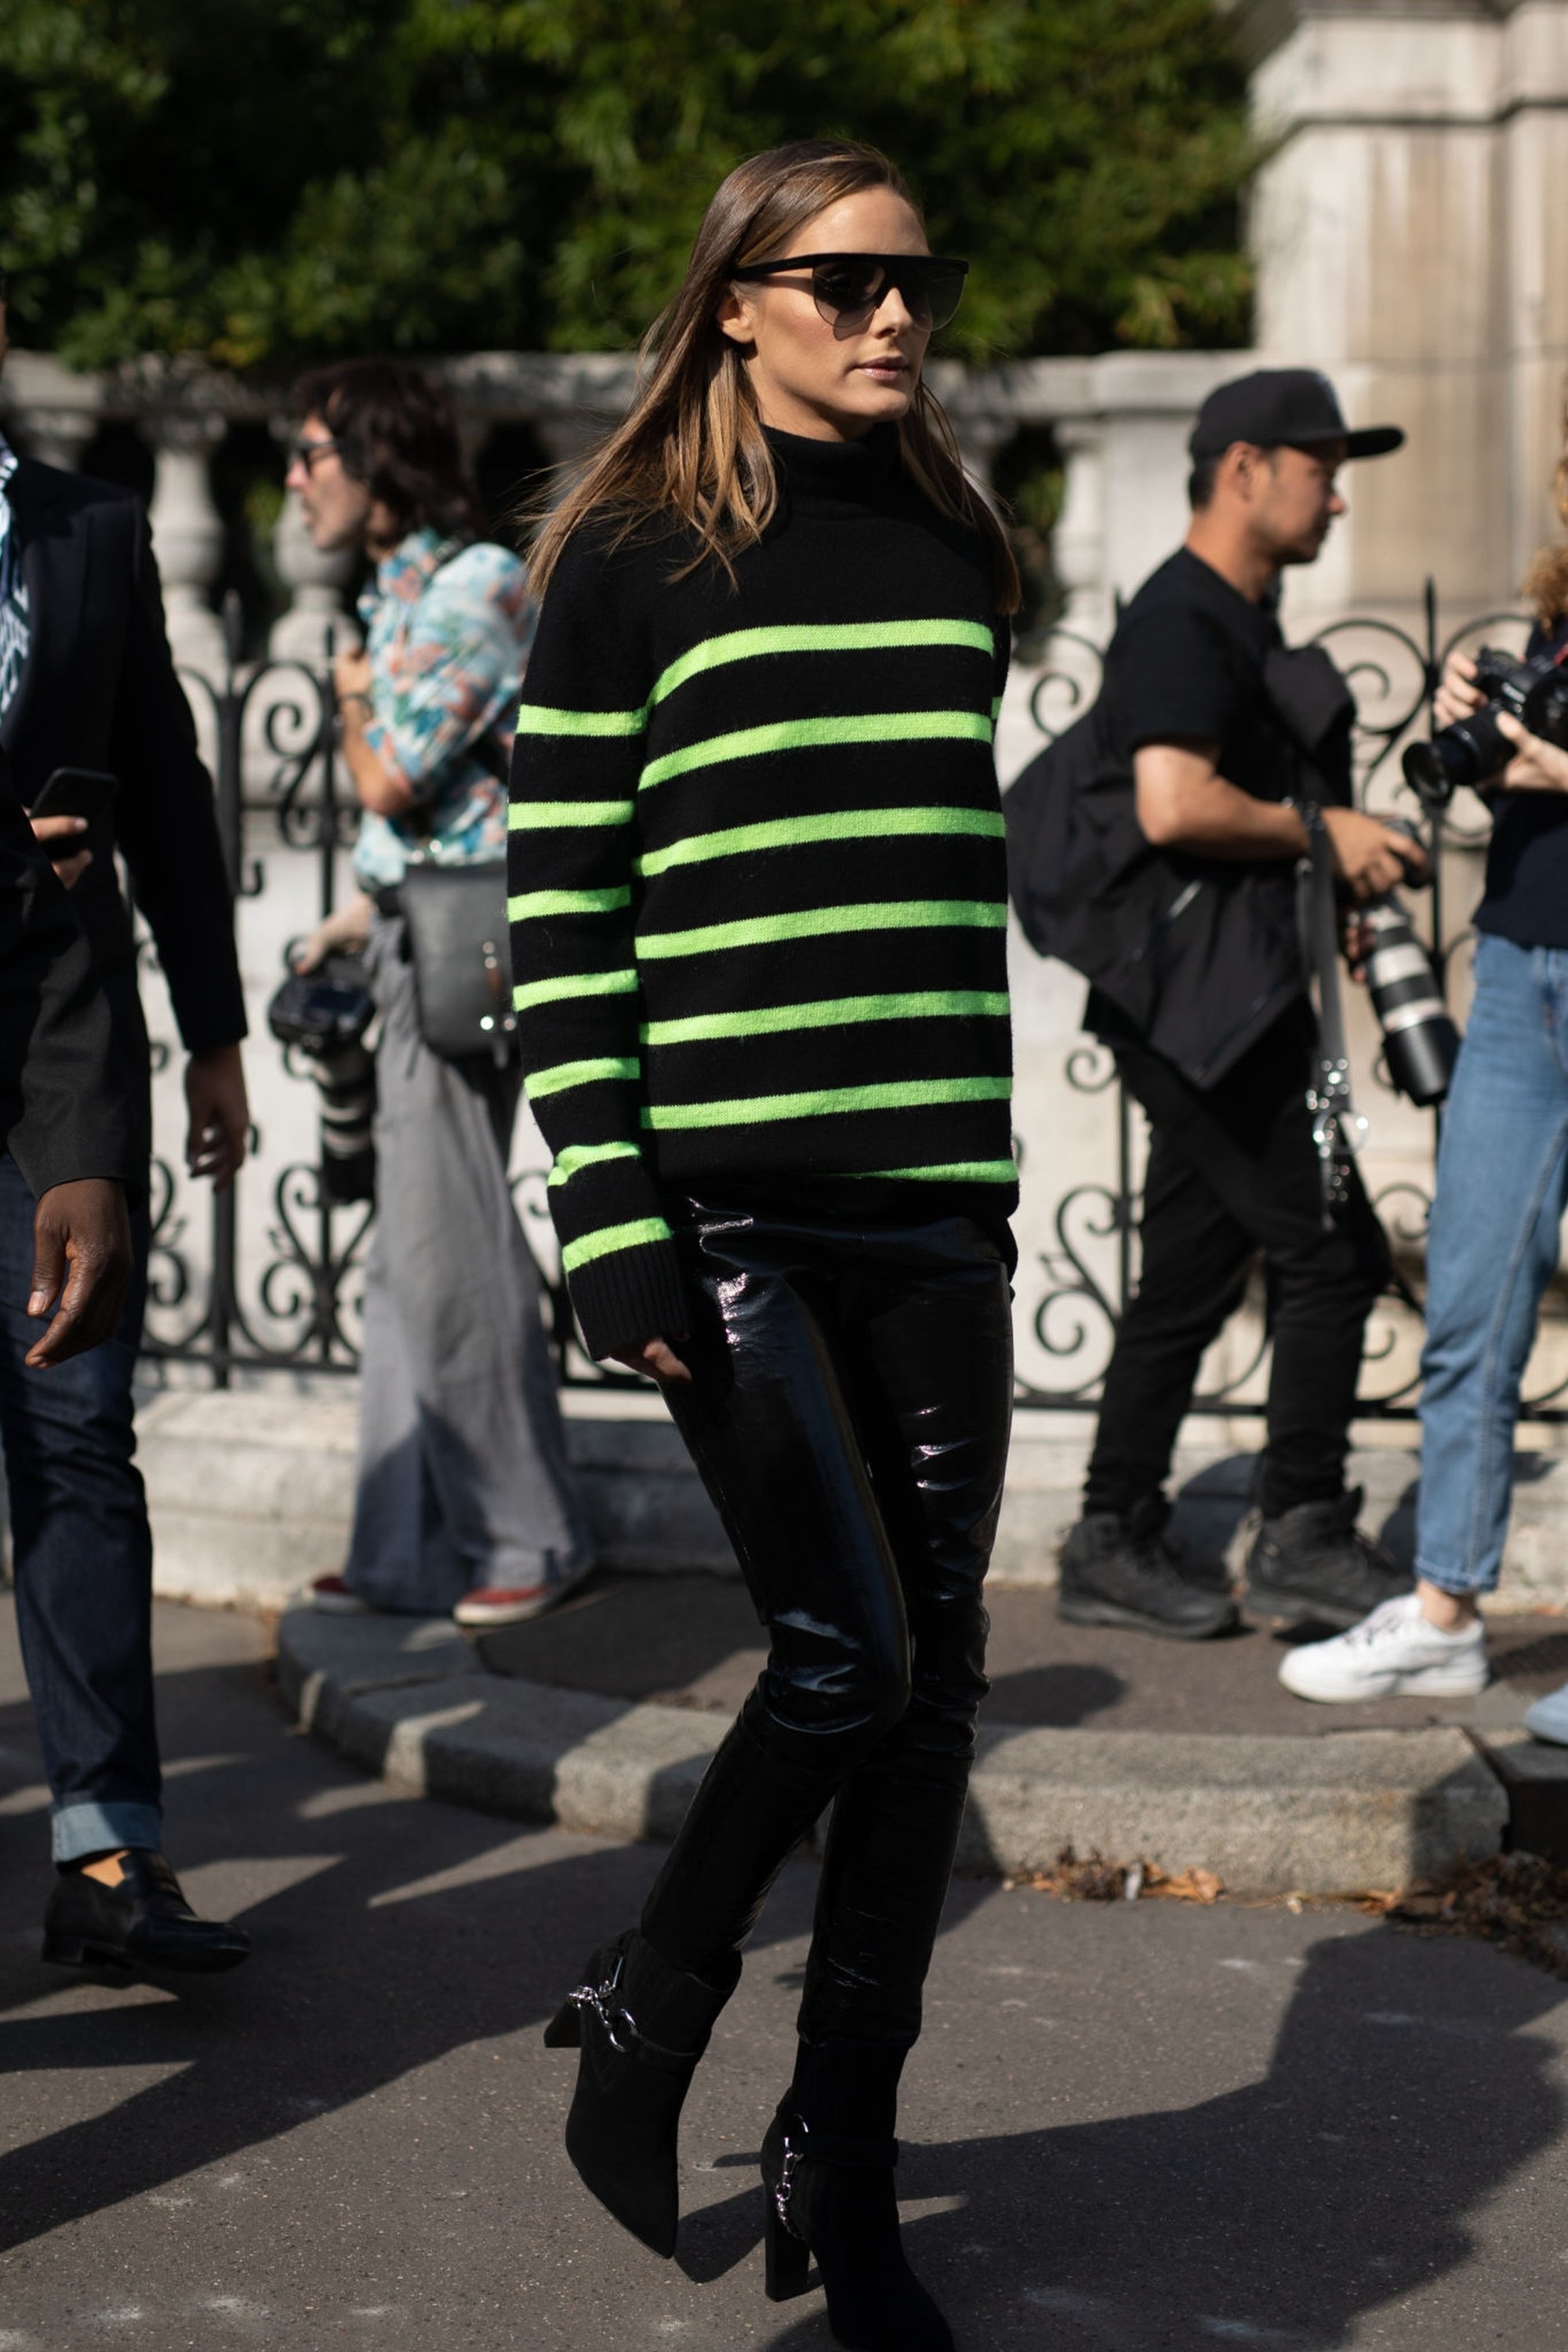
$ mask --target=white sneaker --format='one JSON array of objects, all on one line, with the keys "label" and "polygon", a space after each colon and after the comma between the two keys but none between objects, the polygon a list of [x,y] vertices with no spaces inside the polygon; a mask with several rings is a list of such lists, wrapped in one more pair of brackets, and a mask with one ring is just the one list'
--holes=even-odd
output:
[{"label": "white sneaker", "polygon": [[[1426,1621],[1418,1594],[1413,1591],[1384,1601],[1358,1624],[1331,1639],[1289,1650],[1279,1669],[1280,1682],[1295,1695],[1317,1702],[1340,1703],[1399,1695],[1474,1696],[1485,1688],[1489,1678],[1484,1631],[1479,1620],[1458,1633],[1445,1633]],[[1568,1741],[1568,1694],[1564,1694],[1564,1727],[1562,1737]]]},{"label": "white sneaker", "polygon": [[1523,1717],[1524,1727],[1535,1738],[1551,1743],[1568,1746],[1568,1684],[1533,1702]]}]

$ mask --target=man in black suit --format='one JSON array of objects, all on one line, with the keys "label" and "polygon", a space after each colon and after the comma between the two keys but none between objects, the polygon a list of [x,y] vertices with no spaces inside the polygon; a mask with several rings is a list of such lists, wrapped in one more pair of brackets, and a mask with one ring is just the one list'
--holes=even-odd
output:
[{"label": "man in black suit", "polygon": [[[27,1367],[24,1328],[5,1302],[26,1289],[34,1202],[16,1157],[0,1157],[0,1429],[9,1477],[19,1632],[51,1793],[57,1882],[46,1921],[46,1958],[217,1969],[243,1960],[249,1946],[238,1929],[193,1917],[163,1854],[151,1652],[152,1545],[142,1484],[135,1465],[132,1381],[141,1339],[150,1235],[145,1178],[151,1139],[149,1045],[137,991],[132,922],[114,869],[118,849],[152,930],[187,1054],[188,1167],[226,1186],[244,1157],[248,1119],[239,1045],[247,1026],[233,936],[231,899],[208,780],[169,652],[147,522],[138,501],[121,489],[21,458],[0,441],[0,737],[27,808],[60,767],[111,774],[118,783],[111,805],[88,825],[68,815],[37,819],[34,828],[67,887],[110,1003],[116,1063],[130,1102],[142,1199],[132,1219],[135,1271],[113,1336],[42,1381]],[[6,345],[0,279],[0,362]]]},{"label": "man in black suit", "polygon": [[37,1371],[60,1364],[110,1338],[120,1321],[133,1264],[125,1189],[140,1183],[130,1106],[114,1058],[109,1007],[84,939],[14,796],[8,768],[0,751],[0,1141],[19,1168],[37,1204],[33,1220],[33,1268],[26,1295],[27,1317],[52,1319],[26,1352],[25,1363]]}]

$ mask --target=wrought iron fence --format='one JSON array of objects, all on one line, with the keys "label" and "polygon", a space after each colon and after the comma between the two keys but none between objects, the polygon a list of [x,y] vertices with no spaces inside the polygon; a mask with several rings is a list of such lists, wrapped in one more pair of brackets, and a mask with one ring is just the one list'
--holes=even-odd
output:
[{"label": "wrought iron fence", "polygon": [[[1136,1277],[1142,1129],[1107,1049],[1081,1038],[1063,1053],[1061,1076],[1066,1090],[1087,1098],[1106,1097],[1110,1114],[1107,1174],[1066,1189],[1048,1212],[1048,1243],[1020,1273],[1026,1361],[1038,1367],[1019,1378],[1019,1404],[1041,1409],[1082,1410],[1096,1405],[1121,1309]],[[1432,699],[1449,653],[1528,626],[1518,611],[1500,611],[1444,630],[1434,583],[1424,586],[1418,634],[1380,616],[1338,618],[1316,633],[1356,693],[1356,794],[1362,805],[1394,814],[1409,792],[1394,755],[1405,738],[1432,725]],[[1410,898],[1411,916],[1431,953],[1446,998],[1452,998],[1457,966],[1472,943],[1468,905],[1457,911],[1452,886],[1454,854],[1483,849],[1489,824],[1482,803],[1462,793],[1442,820],[1430,889]],[[1414,1414],[1418,1386],[1419,1317],[1391,1297],[1382,1302],[1369,1330],[1357,1411],[1363,1418],[1408,1418]],[[1029,699],[1033,726],[1048,742],[1089,707],[1100,686],[1104,649],[1087,637],[1066,629],[1055,632]],[[1232,1416],[1260,1412],[1268,1337],[1260,1307],[1242,1326],[1223,1377],[1194,1398],[1194,1411]],[[1374,1188],[1373,1196],[1404,1274],[1418,1287],[1430,1199],[1426,1182],[1402,1177]],[[1531,1419],[1568,1419],[1568,1366],[1536,1383],[1522,1407]],[[1390,1097],[1394,1092],[1380,1056],[1362,1075]],[[1426,1116],[1435,1154],[1441,1108]]]},{"label": "wrought iron fence", "polygon": [[[313,1160],[272,1156],[265,1126],[232,1192],[205,1207],[166,1157],[155,1163],[153,1262],[147,1350],[154,1360],[200,1364],[223,1387],[237,1368],[349,1374],[358,1367],[359,1276],[374,1212],[331,1205]],[[268,888],[268,847],[314,858],[314,906],[323,915],[334,907],[357,811],[338,771],[335,704],[330,673],[296,662],[242,662],[237,607],[226,612],[226,660],[218,678],[189,673],[186,683],[214,744],[219,827],[240,914]],[[1063,1049],[1061,1084],[1089,1108],[1098,1100],[1106,1134],[1104,1173],[1070,1185],[1044,1208],[1045,1244],[1028,1249],[1018,1277],[1024,1364],[1017,1401],[1026,1408],[1079,1412],[1094,1406],[1121,1308],[1136,1278],[1141,1135],[1108,1052],[1081,1035]],[[1405,736],[1430,719],[1431,698],[1449,651],[1522,621],[1503,612],[1445,634],[1430,582],[1417,633],[1380,617],[1338,619],[1319,633],[1357,694],[1357,792],[1363,804],[1392,808],[1404,789],[1392,756]],[[618,1384],[629,1377],[595,1365],[580,1349],[553,1246],[542,1165],[521,1167],[513,1179],[519,1211],[545,1279],[553,1344],[567,1383]],[[1051,636],[1030,697],[1030,718],[1041,741],[1052,740],[1097,692],[1104,650],[1083,635],[1060,628]],[[1414,1412],[1416,1340],[1410,1311],[1391,1302],[1370,1336],[1361,1412],[1405,1416]],[[1469,938],[1468,916],[1455,921],[1442,857],[1417,916],[1446,987]],[[1230,1415],[1259,1411],[1258,1377],[1268,1341],[1258,1317],[1243,1353],[1194,1409]],[[1417,1274],[1428,1202],[1424,1184],[1401,1178],[1374,1195],[1396,1248]],[[1449,812],[1442,836],[1448,850],[1478,848],[1486,837],[1485,810],[1476,803]],[[1027,1223],[1040,1227],[1040,1191],[1051,1179],[1026,1138],[1022,1143]],[[1568,1418],[1568,1367],[1525,1408],[1536,1418]]]}]

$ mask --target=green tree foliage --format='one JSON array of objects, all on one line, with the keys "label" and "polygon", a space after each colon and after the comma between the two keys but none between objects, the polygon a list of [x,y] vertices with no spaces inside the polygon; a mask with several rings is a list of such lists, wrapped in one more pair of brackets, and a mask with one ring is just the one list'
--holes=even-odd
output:
[{"label": "green tree foliage", "polygon": [[971,290],[945,346],[963,357],[1245,340],[1249,284],[1235,232],[1237,194],[1250,161],[1240,77],[1211,0],[794,0],[786,11],[733,0],[0,0],[0,247],[13,273],[18,339],[93,366],[152,350],[276,372],[306,356],[384,349],[627,347],[670,291],[708,194],[741,154],[793,137],[835,132],[872,139],[900,159],[926,203],[933,246],[973,257]]}]

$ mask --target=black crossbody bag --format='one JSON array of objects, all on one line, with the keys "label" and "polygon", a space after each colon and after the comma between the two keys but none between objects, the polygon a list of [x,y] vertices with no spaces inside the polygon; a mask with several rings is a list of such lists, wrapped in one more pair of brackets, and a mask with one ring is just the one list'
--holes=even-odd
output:
[{"label": "black crossbody bag", "polygon": [[[423,1041],[437,1055],[457,1061],[487,1055],[503,1068],[514,1051],[516,1023],[512,1009],[505,858],[460,864],[411,861],[398,887],[377,895],[382,911],[403,915],[414,972],[418,1022]],[[507,785],[510,770],[508,751],[489,730],[468,748],[499,783]],[[440,548],[431,577],[473,542],[453,538]]]},{"label": "black crossbody bag", "polygon": [[[461,1060],[486,1054],[503,1067],[515,1049],[516,1019],[512,1010],[505,859],[457,864],[410,862],[396,891],[381,894],[384,910],[400,912],[405,923],[421,1036],[430,1050],[446,1058]],[[504,785],[508,775],[508,759],[493,734],[488,732],[470,746],[473,755]]]}]

